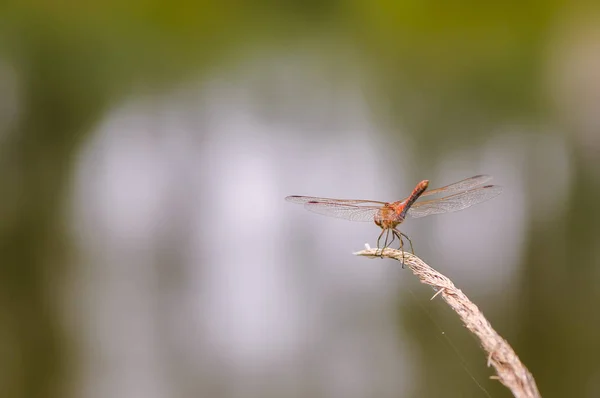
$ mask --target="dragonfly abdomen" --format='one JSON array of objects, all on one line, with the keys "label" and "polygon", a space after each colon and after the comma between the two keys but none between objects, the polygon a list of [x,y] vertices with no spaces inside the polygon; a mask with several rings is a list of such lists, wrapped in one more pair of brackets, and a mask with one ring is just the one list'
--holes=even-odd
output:
[{"label": "dragonfly abdomen", "polygon": [[417,185],[402,207],[400,214],[402,221],[406,216],[406,214],[410,208],[419,197],[424,193],[428,186],[429,182],[428,180],[423,180]]}]

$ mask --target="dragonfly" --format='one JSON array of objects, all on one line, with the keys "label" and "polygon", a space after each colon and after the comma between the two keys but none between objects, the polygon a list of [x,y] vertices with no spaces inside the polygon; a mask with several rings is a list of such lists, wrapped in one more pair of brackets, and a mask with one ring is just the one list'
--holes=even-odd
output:
[{"label": "dragonfly", "polygon": [[[488,200],[502,193],[502,187],[497,185],[484,185],[493,178],[488,175],[478,175],[438,188],[427,191],[429,180],[424,180],[418,183],[408,198],[393,202],[387,202],[371,200],[339,199],[295,195],[285,197],[287,201],[304,205],[305,209],[323,215],[354,221],[373,222],[382,229],[377,241],[377,249],[385,233],[384,244],[380,251],[382,255],[384,249],[390,247],[396,238],[399,240],[400,249],[404,257],[404,245],[403,238],[407,239],[410,244],[411,251],[414,255],[413,245],[411,239],[397,228],[407,218],[419,218],[431,215],[458,211]],[[437,194],[444,195],[438,198],[422,201],[416,201],[420,198]]]}]

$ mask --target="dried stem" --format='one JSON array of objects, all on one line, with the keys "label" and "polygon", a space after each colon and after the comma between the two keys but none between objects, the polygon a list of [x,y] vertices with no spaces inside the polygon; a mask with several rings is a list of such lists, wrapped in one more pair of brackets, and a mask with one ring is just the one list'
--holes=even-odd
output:
[{"label": "dried stem", "polygon": [[[497,374],[496,378],[509,389],[516,398],[541,398],[534,379],[532,375],[520,360],[512,348],[493,328],[475,304],[471,302],[461,290],[456,288],[452,281],[429,266],[419,258],[404,251],[404,264],[419,278],[422,283],[432,286],[436,293],[434,297],[439,294],[459,316],[468,330],[469,330],[479,338],[482,347],[488,355],[488,366],[492,365],[496,370]],[[369,248],[354,254],[369,257],[385,257],[394,259],[402,262],[402,251],[387,249],[383,251]]]}]

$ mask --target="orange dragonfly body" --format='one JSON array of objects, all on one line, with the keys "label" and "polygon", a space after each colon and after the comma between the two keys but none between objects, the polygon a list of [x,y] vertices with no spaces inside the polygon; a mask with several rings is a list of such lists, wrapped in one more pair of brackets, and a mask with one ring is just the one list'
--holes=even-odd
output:
[{"label": "orange dragonfly body", "polygon": [[[500,194],[502,190],[501,186],[484,184],[493,178],[487,175],[479,175],[439,188],[427,191],[429,180],[423,180],[417,184],[410,196],[402,200],[394,202],[385,202],[370,200],[353,200],[325,198],[305,196],[287,196],[286,200],[295,203],[303,204],[307,210],[320,214],[355,221],[372,221],[382,229],[377,241],[377,247],[380,247],[381,238],[386,234],[382,250],[390,246],[397,237],[400,242],[400,249],[403,250],[403,236],[409,241],[413,254],[414,252],[412,243],[409,237],[398,230],[397,226],[407,218],[418,218],[430,215],[459,211],[492,198]],[[446,196],[435,199],[417,202],[418,198],[441,193]],[[390,241],[390,232],[392,236]]]}]

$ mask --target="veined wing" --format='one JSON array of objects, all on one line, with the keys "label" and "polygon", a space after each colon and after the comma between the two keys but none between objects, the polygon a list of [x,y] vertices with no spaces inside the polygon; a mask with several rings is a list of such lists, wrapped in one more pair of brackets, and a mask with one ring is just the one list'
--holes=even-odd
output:
[{"label": "veined wing", "polygon": [[284,200],[295,203],[304,204],[309,202],[328,203],[334,204],[333,203],[350,205],[365,204],[370,204],[384,205],[385,202],[369,200],[363,200],[341,199],[326,198],[306,196],[300,196],[294,195],[292,196],[287,196]]},{"label": "veined wing", "polygon": [[361,206],[331,202],[321,202],[312,201],[305,203],[304,207],[308,210],[319,214],[353,221],[372,222],[376,213],[381,209],[381,206]]},{"label": "veined wing", "polygon": [[465,209],[471,206],[488,200],[500,194],[502,190],[502,186],[488,185],[441,198],[422,202],[417,202],[408,210],[407,215],[412,218],[418,218],[430,215],[457,211]]},{"label": "veined wing", "polygon": [[464,191],[473,189],[491,180],[493,176],[485,175],[477,175],[443,187],[430,190],[424,192],[421,196],[426,196],[430,195],[443,193],[444,194],[451,194]]}]

